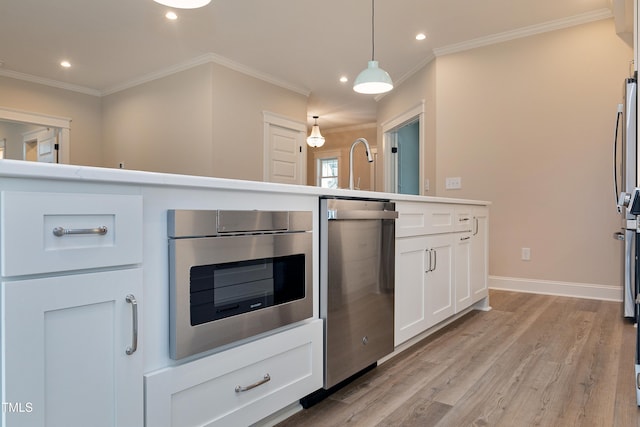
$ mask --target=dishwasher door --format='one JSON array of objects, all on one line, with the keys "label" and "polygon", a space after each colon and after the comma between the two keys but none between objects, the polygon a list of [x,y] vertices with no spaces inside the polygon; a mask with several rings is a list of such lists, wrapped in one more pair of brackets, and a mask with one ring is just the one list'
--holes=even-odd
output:
[{"label": "dishwasher door", "polygon": [[325,321],[325,375],[324,388],[328,389],[362,370],[394,350],[394,276],[395,254],[395,204],[387,201],[332,199],[321,199],[321,316]]}]

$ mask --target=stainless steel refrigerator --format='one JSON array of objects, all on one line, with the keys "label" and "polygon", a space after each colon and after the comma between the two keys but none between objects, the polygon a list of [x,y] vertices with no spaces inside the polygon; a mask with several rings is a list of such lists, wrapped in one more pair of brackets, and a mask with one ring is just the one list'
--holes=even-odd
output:
[{"label": "stainless steel refrigerator", "polygon": [[636,109],[637,103],[637,83],[636,78],[626,78],[624,86],[624,98],[623,103],[618,105],[614,142],[614,174],[615,200],[618,210],[621,215],[621,231],[614,233],[614,238],[623,241],[624,249],[622,266],[623,270],[624,290],[623,295],[624,317],[635,318],[635,297],[636,293],[635,274],[635,239],[637,227],[636,216],[632,214],[624,207],[634,190],[638,186],[637,169],[637,125],[636,121],[637,113]]}]

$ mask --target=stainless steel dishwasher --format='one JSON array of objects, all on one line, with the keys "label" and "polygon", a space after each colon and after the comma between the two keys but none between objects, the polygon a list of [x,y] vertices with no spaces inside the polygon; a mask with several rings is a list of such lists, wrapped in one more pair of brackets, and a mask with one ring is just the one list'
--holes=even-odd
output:
[{"label": "stainless steel dishwasher", "polygon": [[321,285],[320,304],[321,316],[325,321],[324,389],[328,389],[366,368],[376,364],[378,360],[394,350],[394,269],[396,204],[386,201],[321,198]]}]

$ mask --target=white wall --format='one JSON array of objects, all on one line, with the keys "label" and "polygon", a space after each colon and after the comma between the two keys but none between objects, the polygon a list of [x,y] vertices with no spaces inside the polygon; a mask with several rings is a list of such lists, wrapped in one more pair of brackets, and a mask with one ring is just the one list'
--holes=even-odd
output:
[{"label": "white wall", "polygon": [[[622,84],[634,51],[615,35],[613,20],[605,20],[440,57],[380,101],[379,120],[383,121],[411,106],[418,97],[434,99],[434,95],[425,82],[429,76],[435,75],[435,109],[427,112],[435,129],[437,195],[492,201],[490,221],[490,275],[505,277],[612,286],[621,286],[620,261],[621,245],[610,236],[619,228],[612,186],[612,140],[616,106],[621,100]],[[462,176],[462,190],[444,190],[445,177]],[[522,246],[531,248],[531,261],[520,260]],[[425,136],[429,141],[431,128]]]},{"label": "white wall", "polygon": [[[408,111],[413,109],[423,101],[425,106],[424,133],[424,171],[425,177],[430,183],[429,190],[423,195],[436,196],[436,190],[436,85],[437,79],[436,60],[430,62],[424,67],[382,98],[378,105],[377,112],[377,122],[381,125],[394,120]],[[383,174],[379,174],[376,188],[384,188]],[[380,162],[384,162],[384,151],[379,148],[378,153]],[[378,139],[383,142],[383,134],[378,134]]]},{"label": "white wall", "polygon": [[71,138],[70,151],[70,163],[78,165],[102,166],[101,131],[101,101],[99,97],[66,90],[6,77],[0,75],[0,106],[25,111],[72,119],[70,131]]},{"label": "white wall", "polygon": [[307,113],[307,97],[294,92],[216,64],[212,68],[213,75],[212,84],[213,118],[213,176],[263,181],[263,112],[267,111],[301,123],[306,123]]},{"label": "white wall", "polygon": [[250,76],[213,63],[208,63],[104,97],[103,101],[105,166],[115,167],[123,161],[126,168],[151,171],[254,180],[262,180],[263,124],[263,111],[269,111],[302,122],[306,120],[307,97]]},{"label": "white wall", "polygon": [[0,140],[5,138],[5,143],[4,158],[6,159],[23,160],[24,156],[24,141],[23,134],[41,128],[40,126],[31,124],[17,123],[5,121],[0,121]]},{"label": "white wall", "polygon": [[211,64],[207,64],[159,79],[119,92],[103,97],[103,132],[104,166],[117,168],[119,163],[123,162],[126,169],[209,176],[213,175],[212,160],[212,81]]}]

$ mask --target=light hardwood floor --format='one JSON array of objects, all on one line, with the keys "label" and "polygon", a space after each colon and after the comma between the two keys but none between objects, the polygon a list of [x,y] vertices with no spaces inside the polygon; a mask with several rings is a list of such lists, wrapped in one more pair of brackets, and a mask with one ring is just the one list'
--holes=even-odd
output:
[{"label": "light hardwood floor", "polygon": [[472,426],[572,426],[625,427],[640,426],[640,411],[635,402],[634,369],[635,327],[621,318],[621,303],[498,291],[490,293],[492,312],[472,312],[368,373],[313,407],[298,413],[277,425],[281,427],[294,426]]}]

